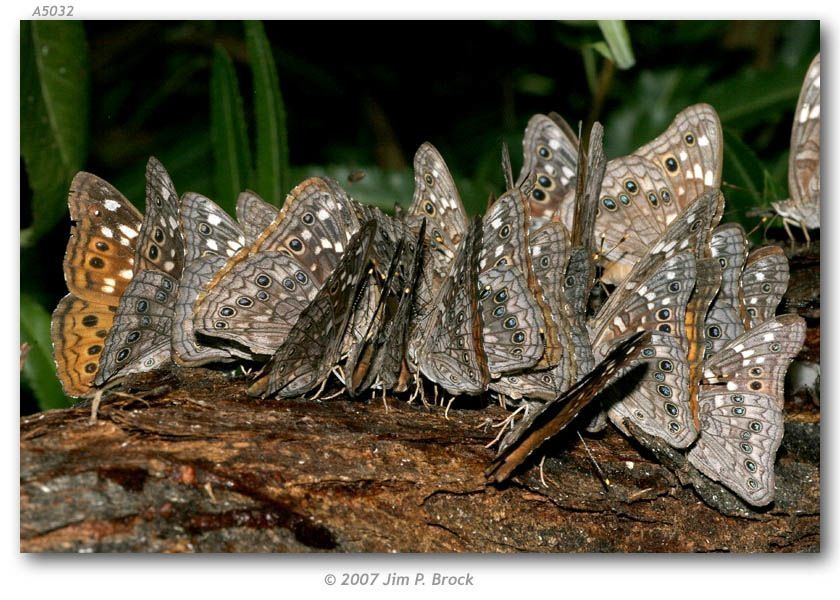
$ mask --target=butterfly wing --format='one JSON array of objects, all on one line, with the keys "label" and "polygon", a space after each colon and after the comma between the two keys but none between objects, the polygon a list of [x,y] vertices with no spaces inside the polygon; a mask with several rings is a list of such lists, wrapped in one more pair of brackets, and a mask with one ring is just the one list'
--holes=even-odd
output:
[{"label": "butterfly wing", "polygon": [[628,332],[646,330],[654,332],[639,354],[638,363],[648,365],[642,376],[630,389],[622,390],[623,397],[614,400],[609,407],[608,414],[613,423],[627,435],[623,422],[626,417],[650,434],[662,438],[675,447],[687,447],[696,437],[697,431],[693,422],[690,405],[689,368],[686,353],[686,334],[685,325],[686,305],[696,279],[696,261],[692,253],[680,253],[663,262],[653,274],[632,290],[620,285],[590,325],[593,351],[597,360],[609,351],[611,341]]},{"label": "butterfly wing", "polygon": [[179,198],[169,175],[161,163],[152,156],[147,163],[146,174],[146,211],[137,241],[135,260],[138,270],[157,269],[179,280],[184,264],[184,239],[180,229]]},{"label": "butterfly wing", "polygon": [[681,209],[675,200],[668,180],[655,164],[643,157],[630,155],[608,162],[600,194],[595,229],[595,240],[600,246],[596,249],[604,264],[603,282],[610,284],[617,284],[646,253],[678,215]]},{"label": "butterfly wing", "polygon": [[501,482],[508,478],[516,468],[546,441],[559,433],[593,400],[608,386],[626,372],[625,366],[636,356],[647,333],[637,333],[629,336],[616,345],[600,364],[565,393],[554,400],[545,404],[523,420],[502,440],[497,457],[485,472],[488,479],[497,482]]},{"label": "butterfly wing", "polygon": [[228,360],[234,356],[246,358],[250,355],[241,351],[209,346],[198,342],[195,336],[193,320],[193,309],[200,292],[216,273],[223,268],[227,260],[245,245],[245,236],[239,226],[216,204],[200,194],[186,192],[181,201],[180,217],[185,246],[185,265],[179,283],[173,318],[174,322],[172,341],[173,358],[180,366],[196,366],[210,362]]},{"label": "butterfly wing", "polygon": [[222,339],[232,343],[233,347],[244,347],[252,354],[271,355],[282,345],[301,313],[316,296],[321,286],[296,260],[279,251],[266,251],[251,255],[236,263],[226,275],[223,284],[212,286],[199,296],[194,306],[193,321],[196,333],[202,336]]},{"label": "butterfly wing", "polygon": [[236,218],[249,244],[253,243],[272,223],[279,213],[279,209],[263,200],[260,196],[249,190],[240,193],[237,199],[236,210]]},{"label": "butterfly wing", "polygon": [[59,303],[52,315],[51,328],[51,335],[57,372],[65,393],[74,397],[84,396],[92,390],[94,379],[99,368],[99,361],[107,335],[112,326],[116,311],[115,307],[80,299],[69,293]]},{"label": "butterfly wing", "polygon": [[701,428],[700,438],[687,455],[689,462],[710,478],[719,481],[753,505],[762,506],[772,502],[774,495],[774,468],[775,456],[782,439],[784,426],[783,409],[784,377],[790,362],[802,347],[805,334],[805,321],[797,315],[785,315],[766,321],[728,343],[722,350],[707,361],[704,371],[704,380],[699,397]]},{"label": "butterfly wing", "polygon": [[174,278],[159,271],[145,270],[136,275],[122,297],[111,329],[107,337],[100,361],[100,367],[94,379],[94,385],[101,386],[115,377],[157,369],[171,361],[171,342],[172,320],[178,284]]},{"label": "butterfly wing", "polygon": [[414,180],[415,184],[412,202],[405,216],[405,222],[416,232],[419,228],[421,220],[426,219],[426,237],[434,272],[433,293],[436,293],[450,269],[459,245],[466,235],[468,228],[468,219],[456,186],[447,166],[437,149],[431,143],[423,143],[417,151],[414,158]]},{"label": "butterfly wing", "polygon": [[808,69],[798,100],[792,129],[788,176],[790,200],[774,203],[774,207],[780,215],[790,218],[812,229],[819,228],[820,224],[820,54],[816,55]]},{"label": "butterfly wing", "polygon": [[71,183],[68,201],[72,223],[71,232],[63,263],[64,275],[68,288],[73,295],[85,301],[115,307],[133,276],[135,250],[143,219],[138,210],[117,190],[107,182],[89,173],[79,172]]},{"label": "butterfly wing", "polygon": [[764,322],[773,317],[779,304],[787,289],[790,277],[788,260],[781,247],[771,245],[754,250],[749,255],[743,270],[741,280],[741,289],[747,320],[746,324],[748,329]]},{"label": "butterfly wing", "polygon": [[449,273],[434,302],[434,308],[427,325],[423,343],[418,356],[418,368],[424,376],[453,394],[477,394],[485,391],[488,380],[488,373],[480,338],[481,328],[477,305],[477,270],[482,228],[481,221],[476,219],[461,247]]},{"label": "butterfly wing", "polygon": [[524,370],[534,366],[541,358],[545,350],[542,334],[545,329],[545,324],[540,310],[528,288],[526,281],[519,269],[512,265],[498,265],[479,273],[479,313],[482,325],[482,343],[485,351],[487,366],[492,376],[508,372]]},{"label": "butterfly wing", "polygon": [[291,397],[301,395],[319,385],[328,375],[339,359],[342,342],[355,302],[359,295],[359,288],[368,272],[367,266],[371,259],[371,248],[376,231],[376,222],[369,222],[352,239],[338,265],[310,304],[302,311],[283,344],[274,355],[263,371],[268,375],[252,386],[248,393]]},{"label": "butterfly wing", "polygon": [[710,306],[706,318],[705,338],[706,342],[706,357],[716,353],[728,342],[741,334],[744,330],[740,285],[742,271],[747,258],[748,244],[744,230],[738,223],[728,223],[715,228],[710,245],[711,256],[719,261],[721,269],[721,282],[719,291]]},{"label": "butterfly wing", "polygon": [[573,223],[578,151],[579,144],[577,137],[566,122],[556,114],[549,116],[538,114],[530,118],[523,139],[523,166],[515,187],[530,186],[528,193],[532,228],[537,229],[551,220],[561,221],[570,231]]},{"label": "butterfly wing", "polygon": [[723,145],[722,129],[719,118],[714,108],[706,104],[696,104],[685,109],[678,114],[666,131],[652,141],[636,150],[633,154],[643,157],[658,165],[670,182],[670,188],[675,194],[674,201],[680,209],[686,208],[700,195],[720,187],[722,167]]}]

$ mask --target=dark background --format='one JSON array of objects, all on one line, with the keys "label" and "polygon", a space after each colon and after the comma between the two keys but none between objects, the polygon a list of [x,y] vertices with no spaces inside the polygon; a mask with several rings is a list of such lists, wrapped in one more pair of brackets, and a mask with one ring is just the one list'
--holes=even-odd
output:
[{"label": "dark background", "polygon": [[[265,31],[271,44],[285,106],[293,183],[328,166],[334,176],[361,168],[370,175],[349,189],[357,199],[387,206],[411,201],[411,158],[419,143],[432,141],[448,161],[469,211],[481,211],[491,192],[502,192],[503,182],[499,162],[501,141],[509,143],[516,173],[521,162],[521,136],[528,118],[536,112],[556,111],[572,124],[603,121],[608,158],[628,153],[661,132],[679,110],[692,103],[708,101],[719,111],[726,135],[724,191],[728,199],[728,218],[742,221],[749,230],[760,221],[746,212],[787,195],[787,156],[794,108],[806,67],[819,49],[819,22],[627,22],[636,65],[622,71],[591,48],[604,39],[595,22],[358,22],[265,22]],[[89,53],[90,105],[88,153],[83,168],[112,182],[141,209],[145,161],[155,154],[169,170],[179,192],[197,191],[216,199],[210,120],[210,77],[214,46],[219,43],[234,60],[252,138],[254,134],[248,54],[241,22],[166,22],[88,22],[83,25]],[[66,290],[60,266],[70,224],[66,216],[35,244],[21,250],[21,291],[50,313]],[[21,160],[21,229],[31,224],[31,193],[26,166]],[[22,383],[22,414],[39,409],[26,385]]]}]

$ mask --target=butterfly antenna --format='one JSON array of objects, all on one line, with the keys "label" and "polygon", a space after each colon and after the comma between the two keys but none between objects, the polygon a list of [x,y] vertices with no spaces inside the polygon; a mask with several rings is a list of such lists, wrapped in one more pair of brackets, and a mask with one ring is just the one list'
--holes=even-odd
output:
[{"label": "butterfly antenna", "polygon": [[502,168],[505,181],[505,190],[510,190],[514,188],[514,181],[508,144],[503,141],[502,144]]},{"label": "butterfly antenna", "polygon": [[764,214],[756,225],[746,234],[748,238],[766,223],[766,227],[764,229],[764,238],[766,241],[766,234],[769,228],[775,220],[778,215],[770,217]]},{"label": "butterfly antenna", "polygon": [[597,462],[591,452],[583,437],[579,431],[577,431],[578,436],[583,444],[585,451],[595,467],[601,481],[607,491],[609,491],[610,487],[610,482]]}]

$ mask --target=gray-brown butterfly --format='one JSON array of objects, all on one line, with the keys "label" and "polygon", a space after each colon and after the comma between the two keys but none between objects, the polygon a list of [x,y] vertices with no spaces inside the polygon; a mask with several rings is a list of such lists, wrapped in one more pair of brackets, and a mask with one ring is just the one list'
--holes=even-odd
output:
[{"label": "gray-brown butterfly", "polygon": [[686,306],[696,278],[696,262],[693,253],[683,252],[664,261],[636,286],[630,290],[620,284],[589,325],[593,350],[596,361],[605,355],[614,339],[629,332],[646,330],[653,333],[640,352],[638,362],[648,367],[640,380],[609,404],[607,412],[610,419],[622,432],[628,433],[622,421],[628,418],[649,434],[662,438],[675,447],[684,448],[694,441],[697,435],[690,409],[689,369],[686,351],[687,337],[685,327]]},{"label": "gray-brown butterfly", "polygon": [[690,463],[710,478],[720,482],[751,504],[762,507],[774,499],[774,462],[784,431],[783,397],[785,373],[790,362],[802,347],[805,334],[805,321],[797,315],[783,315],[768,320],[731,341],[719,352],[706,361],[699,396],[701,430],[699,438],[687,455]]},{"label": "gray-brown butterfly", "polygon": [[260,377],[248,390],[251,395],[292,397],[301,395],[320,385],[327,377],[340,358],[342,343],[355,303],[359,296],[360,288],[365,282],[372,256],[372,247],[377,225],[373,221],[368,223],[352,238],[343,256],[313,300],[303,310],[283,343],[263,370]]},{"label": "gray-brown butterfly", "polygon": [[416,360],[416,367],[425,377],[451,394],[479,394],[485,390],[489,380],[489,374],[481,340],[481,324],[477,303],[478,295],[477,282],[479,253],[481,248],[482,222],[476,219],[460,247],[449,273],[435,299],[430,317],[422,338],[422,344],[416,357],[409,356],[409,360]]},{"label": "gray-brown butterfly", "polygon": [[259,355],[273,355],[283,342],[304,307],[312,301],[323,283],[337,265],[359,223],[346,192],[333,180],[317,177],[308,179],[293,189],[280,212],[254,243],[236,253],[210,281],[195,301],[193,319],[196,333],[201,337],[222,340],[215,345],[225,345]]},{"label": "gray-brown butterfly", "polygon": [[784,219],[786,227],[789,222],[800,227],[807,233],[807,229],[815,229],[820,227],[820,54],[817,54],[808,68],[797,104],[791,136],[791,148],[788,169],[788,180],[790,199],[773,203],[774,210]]},{"label": "gray-brown butterfly", "polygon": [[248,244],[253,244],[264,231],[269,227],[279,214],[279,209],[263,200],[259,195],[247,189],[239,194],[236,205],[236,217]]},{"label": "gray-brown butterfly", "polygon": [[101,386],[117,377],[157,369],[171,362],[171,343],[172,321],[177,294],[178,282],[172,277],[160,271],[150,269],[141,271],[134,277],[121,298],[112,327],[105,342],[99,368],[93,381],[94,386]]},{"label": "gray-brown butterfly", "polygon": [[628,366],[637,355],[649,333],[639,332],[626,336],[615,345],[603,360],[564,394],[538,408],[524,419],[502,440],[497,456],[485,472],[488,479],[497,482],[502,482],[537,449],[546,441],[559,433],[590,403],[601,393],[628,371]]},{"label": "gray-brown butterfly", "polygon": [[232,256],[242,249],[246,242],[244,232],[230,216],[210,199],[196,193],[188,192],[181,199],[180,217],[185,246],[185,265],[179,284],[173,319],[175,324],[172,334],[173,359],[181,366],[196,366],[216,361],[229,360],[233,358],[247,358],[251,355],[233,348],[221,348],[201,343],[196,339],[192,315],[195,302],[200,292],[204,287]]}]

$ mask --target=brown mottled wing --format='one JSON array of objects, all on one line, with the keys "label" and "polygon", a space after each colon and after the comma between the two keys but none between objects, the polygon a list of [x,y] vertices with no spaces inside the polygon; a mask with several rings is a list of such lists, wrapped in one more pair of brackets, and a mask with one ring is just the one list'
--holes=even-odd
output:
[{"label": "brown mottled wing", "polygon": [[673,199],[674,195],[668,180],[656,165],[645,158],[631,155],[612,160],[608,163],[598,203],[598,213],[596,219],[595,248],[604,265],[603,282],[614,285],[623,279],[676,218],[681,209]]},{"label": "brown mottled wing", "polygon": [[703,382],[699,396],[701,430],[699,439],[687,455],[689,462],[710,478],[720,482],[752,505],[763,506],[773,501],[775,491],[774,470],[775,457],[784,433],[784,379],[789,364],[802,347],[805,335],[805,321],[797,315],[783,315],[764,322],[730,342],[705,365]]},{"label": "brown mottled wing", "polygon": [[179,212],[180,202],[172,180],[162,164],[152,156],[147,163],[146,174],[146,210],[136,248],[135,261],[138,271],[150,269],[160,270],[178,280],[182,273],[184,262],[184,241],[181,229]]},{"label": "brown mottled wing", "polygon": [[270,226],[279,213],[279,209],[263,200],[260,196],[249,190],[240,193],[237,199],[236,210],[236,218],[245,235],[247,242],[251,244]]},{"label": "brown mottled wing", "polygon": [[774,203],[774,207],[781,216],[787,217],[811,229],[819,228],[820,222],[820,54],[816,55],[808,69],[797,104],[792,130],[788,177],[790,200]]},{"label": "brown mottled wing", "polygon": [[521,187],[528,182],[534,182],[527,193],[533,229],[537,229],[552,219],[561,221],[570,231],[573,225],[578,151],[578,138],[565,121],[556,114],[549,116],[537,114],[530,119],[523,138],[523,166],[515,187]]},{"label": "brown mottled wing", "polygon": [[177,293],[178,282],[172,277],[160,271],[147,270],[137,273],[121,299],[113,325],[107,337],[100,361],[100,366],[93,383],[98,387],[117,377],[159,368],[171,361],[171,342],[172,320]]},{"label": "brown mottled wing", "polygon": [[57,372],[65,392],[70,396],[77,397],[85,396],[92,391],[94,379],[99,367],[99,360],[107,335],[113,324],[116,308],[95,302],[89,302],[68,294],[59,303],[52,315],[51,328],[51,335]]},{"label": "brown mottled wing", "polygon": [[74,178],[71,184],[68,200],[72,225],[63,265],[65,279],[69,290],[75,296],[88,302],[116,307],[126,287],[133,277],[135,248],[142,223],[142,216],[132,204],[117,190],[107,182],[89,173],[80,172]]},{"label": "brown mottled wing", "polygon": [[351,240],[339,263],[311,303],[302,311],[283,344],[274,355],[263,371],[267,376],[253,385],[248,393],[289,397],[299,396],[318,386],[328,375],[339,359],[344,333],[351,317],[355,302],[359,295],[359,289],[368,272],[367,266],[371,259],[371,249],[376,230],[376,222],[366,223]]},{"label": "brown mottled wing", "polygon": [[421,373],[427,378],[452,394],[477,394],[485,391],[489,377],[481,339],[481,325],[477,304],[477,287],[478,253],[481,246],[482,222],[476,219],[463,243],[448,275],[435,299],[431,315],[428,320],[422,346],[417,354],[417,364]]},{"label": "brown mottled wing", "polygon": [[718,226],[713,232],[710,246],[712,257],[718,260],[721,268],[721,281],[720,288],[707,313],[705,331],[706,357],[716,354],[727,342],[739,336],[744,330],[744,313],[742,304],[740,284],[742,271],[747,258],[748,244],[744,230],[738,223],[728,223]]},{"label": "brown mottled wing", "polygon": [[697,104],[688,107],[678,114],[666,131],[652,141],[636,150],[633,154],[646,158],[660,167],[670,182],[670,187],[674,194],[674,201],[680,209],[684,209],[701,195],[711,190],[719,189],[721,180],[723,149],[723,137],[720,121],[715,109],[706,104]]},{"label": "brown mottled wing", "polygon": [[435,147],[428,142],[421,145],[414,156],[414,192],[411,205],[405,215],[405,221],[414,232],[418,231],[422,220],[426,219],[426,235],[434,276],[434,293],[438,290],[443,280],[448,273],[456,254],[459,245],[466,235],[468,227],[468,219],[453,178],[443,158]]},{"label": "brown mottled wing", "polygon": [[766,246],[751,251],[748,257],[741,276],[741,291],[746,314],[746,328],[750,329],[773,317],[779,304],[787,289],[790,276],[788,260],[780,246]]}]

